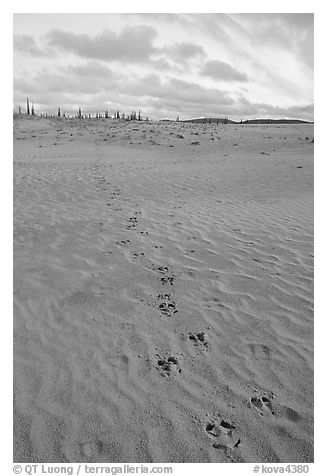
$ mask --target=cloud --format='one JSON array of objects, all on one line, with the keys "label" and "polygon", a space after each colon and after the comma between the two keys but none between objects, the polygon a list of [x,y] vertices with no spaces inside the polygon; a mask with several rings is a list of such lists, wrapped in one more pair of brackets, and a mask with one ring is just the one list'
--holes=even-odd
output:
[{"label": "cloud", "polygon": [[78,34],[56,29],[49,31],[45,36],[45,40],[48,47],[60,49],[85,58],[109,61],[118,61],[122,63],[126,61],[134,63],[147,63],[152,65],[155,69],[162,70],[171,70],[175,68],[178,63],[185,64],[191,59],[206,55],[202,47],[191,42],[182,42],[161,48],[155,47],[154,41],[157,36],[156,30],[148,26],[142,25],[123,29],[120,33],[116,33],[111,30],[107,29],[100,34],[92,37],[86,34]]},{"label": "cloud", "polygon": [[160,57],[157,59],[149,60],[148,65],[159,71],[169,71],[180,72],[180,74],[183,70],[176,65],[175,63],[171,62],[169,62],[166,58],[162,57]]},{"label": "cloud", "polygon": [[40,49],[37,45],[34,38],[32,36],[28,35],[15,35],[14,38],[14,49],[19,52],[33,56],[40,57],[45,56],[47,55],[46,51]]},{"label": "cloud", "polygon": [[204,111],[213,104],[223,108],[231,105],[235,102],[227,92],[214,88],[207,88],[195,83],[174,78],[164,80],[155,73],[141,76],[135,75],[131,78],[128,74],[119,73],[96,61],[92,61],[85,64],[66,66],[60,70],[46,69],[30,72],[30,75],[22,74],[14,79],[15,101],[19,104],[27,95],[33,99],[35,103],[50,103],[49,97],[55,97],[54,108],[58,106],[60,101],[69,102],[69,96],[71,96],[72,109],[75,103],[87,104],[92,111],[92,97],[96,103],[101,95],[105,100],[103,107],[108,102],[119,104],[143,104],[143,110],[151,100],[158,100],[164,103],[174,102],[179,104],[178,111],[186,107],[195,107]]},{"label": "cloud", "polygon": [[168,54],[170,58],[177,62],[181,62],[183,63],[193,58],[200,56],[206,56],[204,49],[200,46],[190,42],[183,42],[179,43],[176,43],[173,45],[164,49],[164,51]]},{"label": "cloud", "polygon": [[120,78],[119,74],[113,73],[111,69],[94,60],[85,64],[68,66],[57,71],[52,69],[41,69],[29,74],[24,74],[14,79],[14,88],[17,93],[24,93],[24,95],[34,96],[37,101],[41,94],[48,92],[50,94],[57,93],[59,95],[64,93],[68,95],[79,95],[82,101],[82,95],[89,95],[96,94],[102,91],[111,91],[116,88]]},{"label": "cloud", "polygon": [[304,117],[309,119],[307,120],[313,120],[314,114],[314,103],[310,103],[308,104],[291,106],[285,109],[285,108],[280,110],[285,112],[289,117]]},{"label": "cloud", "polygon": [[303,62],[313,70],[314,30],[313,13],[285,13],[281,14],[275,13],[266,14],[260,13],[254,13],[252,14],[230,14],[230,20],[236,28],[236,31],[243,31],[246,37],[251,41],[252,47],[256,47],[260,44],[260,48],[268,47],[282,51],[287,51],[295,55],[299,61]]},{"label": "cloud", "polygon": [[245,74],[241,73],[230,65],[224,62],[216,60],[206,62],[201,71],[201,74],[210,77],[215,80],[228,81],[247,81],[247,77]]},{"label": "cloud", "polygon": [[136,26],[123,29],[119,34],[111,30],[107,29],[101,33],[93,37],[86,34],[80,34],[54,29],[47,33],[46,38],[48,45],[73,53],[81,57],[95,59],[126,61],[135,62],[147,60],[156,52],[153,42],[156,36],[156,32],[153,28],[146,26]]},{"label": "cloud", "polygon": [[105,80],[109,80],[115,76],[117,77],[117,73],[114,74],[110,68],[97,61],[91,61],[84,64],[74,65],[68,66],[66,70],[68,74],[72,74],[81,77],[91,79],[93,80],[95,78],[96,80],[104,78]]},{"label": "cloud", "polygon": [[227,92],[214,88],[207,88],[195,83],[173,78],[163,81],[157,74],[153,74],[142,77],[130,79],[126,77],[120,79],[117,89],[121,94],[127,94],[131,96],[143,98],[144,103],[147,103],[148,98],[175,101],[179,103],[179,107],[183,108],[185,104],[201,106],[203,110],[215,103],[219,107],[233,104],[234,100]]},{"label": "cloud", "polygon": [[169,97],[174,98],[184,102],[193,103],[202,104],[204,109],[211,104],[216,104],[220,106],[229,104],[230,106],[234,101],[227,92],[214,88],[206,88],[198,84],[172,78],[169,83],[169,88],[166,88],[165,94],[166,92]]},{"label": "cloud", "polygon": [[238,99],[237,103],[240,113],[245,116],[246,114],[250,117],[265,118],[265,117],[276,118],[295,118],[307,120],[312,121],[314,113],[314,103],[312,102],[306,104],[302,104],[289,106],[283,106],[275,105],[264,103],[252,102],[247,99],[243,96]]}]

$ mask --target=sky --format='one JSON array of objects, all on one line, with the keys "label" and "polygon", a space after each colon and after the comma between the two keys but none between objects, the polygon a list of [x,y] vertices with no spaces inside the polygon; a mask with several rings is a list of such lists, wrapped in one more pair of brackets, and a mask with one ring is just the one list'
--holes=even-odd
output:
[{"label": "sky", "polygon": [[55,113],[60,105],[61,111],[74,115],[81,106],[83,113],[102,113],[109,108],[110,114],[118,110],[127,114],[140,109],[143,116],[152,119],[188,119],[198,117],[228,117],[235,120],[268,117],[313,120],[313,59],[314,15],[309,13],[248,13],[244,14],[208,13],[170,13],[96,14],[14,13],[14,69],[14,110],[25,109],[27,95],[37,112]]}]

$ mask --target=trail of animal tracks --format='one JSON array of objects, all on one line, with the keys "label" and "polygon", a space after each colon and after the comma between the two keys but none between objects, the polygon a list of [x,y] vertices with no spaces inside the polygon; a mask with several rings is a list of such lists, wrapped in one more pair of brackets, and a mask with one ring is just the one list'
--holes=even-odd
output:
[{"label": "trail of animal tracks", "polygon": [[313,149],[311,125],[265,125],[249,126],[184,124],[123,123],[116,120],[16,120],[14,127],[14,461],[27,462],[313,462]]}]

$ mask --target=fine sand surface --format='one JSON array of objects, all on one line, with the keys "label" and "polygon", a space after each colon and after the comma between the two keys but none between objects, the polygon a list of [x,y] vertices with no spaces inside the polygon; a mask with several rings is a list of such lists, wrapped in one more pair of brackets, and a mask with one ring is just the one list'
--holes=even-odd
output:
[{"label": "fine sand surface", "polygon": [[22,462],[313,462],[313,125],[207,125],[176,123],[122,122],[111,120],[15,119],[14,123],[14,461]]}]

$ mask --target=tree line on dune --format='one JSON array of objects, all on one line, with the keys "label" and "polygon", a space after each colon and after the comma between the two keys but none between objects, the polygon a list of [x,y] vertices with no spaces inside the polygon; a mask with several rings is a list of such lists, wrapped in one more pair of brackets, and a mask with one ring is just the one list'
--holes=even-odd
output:
[{"label": "tree line on dune", "polygon": [[[62,111],[60,105],[58,108],[57,114],[40,113],[38,117],[49,117],[68,118],[89,119],[94,118],[98,119],[102,118],[109,119],[118,119],[130,121],[149,121],[148,117],[142,117],[140,109],[137,114],[137,112],[133,110],[130,114],[126,114],[118,110],[110,114],[108,109],[101,113],[97,112],[92,115],[89,113],[82,113],[82,108],[80,107],[75,115],[70,115]],[[28,97],[26,100],[26,111],[24,114],[20,105],[18,108],[18,114],[20,115],[35,116],[36,114],[35,109],[33,103],[31,105]]]},{"label": "tree line on dune", "polygon": [[[60,106],[59,106],[56,114],[40,113],[39,116],[42,117],[75,118],[82,119],[89,119],[94,118],[99,119],[103,118],[108,119],[118,119],[130,121],[149,121],[148,117],[143,118],[139,109],[138,113],[132,110],[130,114],[126,114],[118,110],[110,114],[109,110],[107,109],[102,113],[97,112],[92,115],[89,113],[83,113],[81,107],[79,107],[77,113],[74,115],[69,115],[62,111]],[[186,121],[180,121],[178,114],[175,122],[195,122],[216,123],[222,123],[227,124],[234,121],[230,121],[226,116],[224,119],[209,118],[205,118],[197,119]],[[20,105],[18,108],[18,114],[20,115],[24,114],[30,116],[36,116],[34,105],[30,105],[29,99],[27,96],[26,105],[26,111],[27,112],[23,113]],[[171,121],[167,119],[161,121]]]}]

